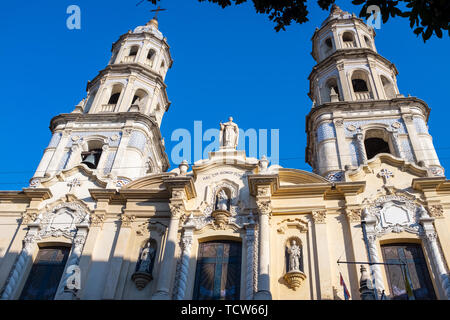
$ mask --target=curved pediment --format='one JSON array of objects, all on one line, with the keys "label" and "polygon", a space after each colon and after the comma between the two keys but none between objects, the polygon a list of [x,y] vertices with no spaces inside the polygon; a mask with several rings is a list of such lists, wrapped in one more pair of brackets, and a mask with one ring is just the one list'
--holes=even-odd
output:
[{"label": "curved pediment", "polygon": [[323,177],[313,173],[297,169],[281,168],[278,169],[278,173],[280,181],[280,185],[304,184],[311,183],[326,183],[330,182]]},{"label": "curved pediment", "polygon": [[157,189],[164,190],[167,188],[164,184],[163,179],[166,177],[172,177],[177,175],[174,173],[159,173],[157,174],[152,174],[138,179],[131,182],[122,188],[122,190],[127,190],[134,189],[132,190],[141,189],[146,189],[144,190],[153,189]]}]

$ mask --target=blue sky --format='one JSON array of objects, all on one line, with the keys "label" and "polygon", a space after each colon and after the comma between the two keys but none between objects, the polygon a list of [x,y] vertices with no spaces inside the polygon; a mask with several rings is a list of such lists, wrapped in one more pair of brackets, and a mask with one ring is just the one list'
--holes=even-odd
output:
[{"label": "blue sky", "polygon": [[[311,38],[314,31],[329,14],[318,7],[317,1],[308,1],[309,22],[288,27],[286,31],[275,32],[273,23],[264,15],[256,14],[251,3],[223,9],[216,5],[189,0],[163,0],[160,5],[169,10],[159,14],[160,29],[168,39],[174,63],[166,78],[168,96],[172,104],[162,123],[162,134],[165,138],[168,155],[176,143],[169,140],[174,129],[183,128],[193,132],[194,121],[203,121],[203,129],[216,128],[231,115],[242,129],[279,129],[280,147],[280,165],[311,171],[304,159],[306,142],[305,117],[313,104],[307,95],[309,84],[307,78],[315,63],[311,55]],[[10,1],[2,3],[0,22],[3,37],[0,51],[2,107],[1,125],[0,190],[18,190],[27,186],[51,137],[48,127],[52,117],[60,113],[69,113],[85,95],[86,84],[109,62],[111,45],[123,33],[147,22],[153,15],[148,11],[154,8],[146,2],[136,7],[137,0],[129,0],[59,1]],[[425,44],[412,33],[407,20],[400,18],[391,19],[377,31],[375,41],[379,53],[394,63],[399,71],[398,83],[401,94],[415,96],[425,101],[433,109],[428,123],[442,164],[446,169],[450,164],[450,144],[447,140],[448,75],[450,71],[448,60],[450,49],[449,38],[439,39],[434,37]],[[81,8],[81,30],[69,30],[66,26],[66,8],[73,3]],[[347,0],[336,2],[342,9],[358,14],[360,9]]]}]

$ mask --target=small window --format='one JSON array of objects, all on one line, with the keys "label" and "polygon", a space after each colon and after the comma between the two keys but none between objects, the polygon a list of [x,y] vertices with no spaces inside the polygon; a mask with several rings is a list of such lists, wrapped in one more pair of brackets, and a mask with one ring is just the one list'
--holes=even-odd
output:
[{"label": "small window", "polygon": [[150,49],[147,55],[147,59],[151,60],[151,58],[152,60],[155,54],[155,52],[152,48],[151,51]]},{"label": "small window", "polygon": [[115,104],[113,105],[117,104],[120,96],[120,92],[112,94],[108,102],[108,104]]},{"label": "small window", "polygon": [[366,45],[366,47],[370,48],[371,50],[372,48],[370,39],[366,36],[364,36],[365,41]]},{"label": "small window", "polygon": [[352,82],[352,84],[354,92],[368,92],[368,88],[367,85],[365,81],[361,79],[353,79]]},{"label": "small window", "polygon": [[333,47],[332,43],[331,38],[327,38],[325,41],[326,46],[328,50],[331,50]]},{"label": "small window", "polygon": [[91,169],[96,169],[98,165],[100,157],[102,153],[102,149],[94,149],[86,152],[82,152],[81,157],[82,155],[82,163],[86,165]]},{"label": "small window", "polygon": [[69,247],[46,247],[44,248],[40,248],[30,272],[26,283],[19,299],[22,300],[53,300],[56,294],[57,289],[63,273],[69,253],[70,249]]},{"label": "small window", "polygon": [[346,42],[351,42],[353,41],[353,37],[352,33],[348,32],[345,32],[343,35],[343,41]]},{"label": "small window", "polygon": [[389,145],[387,142],[380,138],[366,138],[364,142],[367,155],[367,158],[370,159],[381,153],[390,153],[390,150]]},{"label": "small window", "polygon": [[134,46],[132,47],[131,47],[130,51],[129,56],[136,56],[139,48],[140,47]]}]

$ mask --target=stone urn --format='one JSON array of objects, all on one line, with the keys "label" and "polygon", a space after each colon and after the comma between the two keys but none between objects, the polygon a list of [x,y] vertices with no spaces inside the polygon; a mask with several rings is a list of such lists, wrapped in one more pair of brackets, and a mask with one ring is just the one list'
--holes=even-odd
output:
[{"label": "stone urn", "polygon": [[305,279],[306,279],[306,275],[302,272],[293,270],[288,272],[284,275],[284,279],[290,288],[294,290],[294,291],[301,286]]},{"label": "stone urn", "polygon": [[214,222],[216,226],[220,229],[224,229],[227,224],[228,224],[229,218],[231,215],[231,213],[227,211],[223,210],[216,210],[210,215],[214,218]]},{"label": "stone urn", "polygon": [[146,272],[137,272],[133,273],[131,278],[132,280],[135,284],[138,290],[142,290],[153,278],[151,274]]}]

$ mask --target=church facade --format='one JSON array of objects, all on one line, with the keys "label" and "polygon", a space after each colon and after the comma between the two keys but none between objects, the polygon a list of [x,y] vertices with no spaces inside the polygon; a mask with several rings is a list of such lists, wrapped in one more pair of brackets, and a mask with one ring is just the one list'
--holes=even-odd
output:
[{"label": "church facade", "polygon": [[306,118],[307,143],[306,158],[314,172],[272,166],[264,156],[260,159],[247,157],[244,150],[237,150],[238,126],[232,119],[220,125],[220,149],[192,165],[184,162],[171,171],[159,127],[170,105],[164,80],[173,63],[168,44],[155,19],[123,35],[113,44],[111,61],[87,86],[87,95],[70,114],[61,114],[51,119],[52,138],[28,187],[18,191],[0,191],[0,297],[4,300],[29,299],[83,300],[102,299],[194,300],[213,299],[256,300],[279,299],[315,300],[372,299],[450,299],[450,181],[446,179],[427,126],[430,109],[423,100],[400,94],[396,82],[397,68],[378,53],[374,43],[375,32],[360,19],[333,5],[329,16],[312,36],[313,56],[317,63],[309,76],[312,107]]}]

